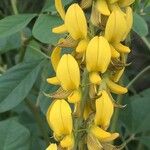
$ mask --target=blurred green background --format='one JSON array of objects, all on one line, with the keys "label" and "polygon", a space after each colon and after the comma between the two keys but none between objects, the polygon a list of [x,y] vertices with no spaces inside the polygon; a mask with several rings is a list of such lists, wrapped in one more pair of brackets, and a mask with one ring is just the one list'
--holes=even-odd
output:
[{"label": "blurred green background", "polygon": [[[44,150],[51,139],[52,135],[45,118],[45,113],[50,103],[49,97],[44,96],[43,92],[47,93],[55,91],[55,87],[51,86],[46,83],[46,78],[55,74],[54,73],[49,58],[52,49],[58,40],[58,39],[64,35],[56,35],[51,32],[51,29],[62,22],[55,11],[54,0],[0,0],[0,79],[0,150]],[[129,93],[124,96],[119,98],[126,107],[120,110],[119,120],[116,129],[120,134],[120,139],[115,144],[117,145],[122,143],[131,137],[131,141],[126,144],[125,150],[146,150],[150,149],[150,36],[149,32],[150,26],[150,0],[136,0],[135,4],[132,6],[134,11],[134,23],[130,37],[127,42],[130,46],[132,50],[128,58],[128,63],[132,63],[126,68],[125,74],[122,81],[125,86],[129,86]],[[78,1],[68,0],[63,0],[66,9],[70,3]],[[69,52],[67,49],[65,52]]]}]

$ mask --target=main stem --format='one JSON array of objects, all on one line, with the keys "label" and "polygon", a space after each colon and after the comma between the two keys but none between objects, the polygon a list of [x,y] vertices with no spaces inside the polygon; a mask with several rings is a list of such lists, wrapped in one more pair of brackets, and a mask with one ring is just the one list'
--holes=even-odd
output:
[{"label": "main stem", "polygon": [[74,150],[77,150],[79,145],[79,143],[83,143],[79,146],[84,147],[84,141],[81,141],[80,137],[82,133],[77,131],[82,130],[83,120],[84,122],[83,114],[84,116],[84,111],[87,100],[89,96],[89,85],[88,87],[89,80],[88,73],[86,69],[85,68],[83,75],[82,85],[85,85],[82,90],[82,98],[80,104],[80,115],[78,119],[76,120],[75,125],[75,143]]}]

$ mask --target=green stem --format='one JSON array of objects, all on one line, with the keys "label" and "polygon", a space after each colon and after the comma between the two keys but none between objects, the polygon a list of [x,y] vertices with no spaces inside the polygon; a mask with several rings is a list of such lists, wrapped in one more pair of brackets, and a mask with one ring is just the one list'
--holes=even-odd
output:
[{"label": "green stem", "polygon": [[[82,133],[77,131],[81,131],[81,130],[83,131],[82,127],[83,121],[84,110],[89,94],[89,86],[84,86],[82,92],[82,98],[80,104],[80,116],[79,118],[75,120],[75,143],[74,150],[77,150],[78,148],[78,144],[79,144],[81,139],[80,138],[80,137]],[[85,68],[83,75],[83,79],[82,83],[83,85],[87,85],[89,81],[88,74],[87,70]],[[85,128],[84,130],[86,131]],[[84,142],[83,143],[84,145]]]},{"label": "green stem", "polygon": [[17,4],[17,0],[11,0],[11,4],[13,11],[13,12],[16,16],[18,13]]},{"label": "green stem", "polygon": [[44,124],[42,119],[40,115],[38,107],[37,107],[29,100],[25,100],[26,103],[28,107],[33,114],[38,125],[41,132],[41,134],[42,134],[47,146],[49,145],[49,137],[47,133],[46,127],[44,127],[44,125],[42,124]]},{"label": "green stem", "polygon": [[123,144],[119,146],[119,150],[121,150],[125,148],[127,144],[133,140],[134,139],[134,135],[131,135]]},{"label": "green stem", "polygon": [[127,86],[127,88],[129,88],[141,77],[144,73],[150,69],[150,65],[148,66],[142,70],[139,74],[136,75],[138,76],[136,76],[131,80]]}]

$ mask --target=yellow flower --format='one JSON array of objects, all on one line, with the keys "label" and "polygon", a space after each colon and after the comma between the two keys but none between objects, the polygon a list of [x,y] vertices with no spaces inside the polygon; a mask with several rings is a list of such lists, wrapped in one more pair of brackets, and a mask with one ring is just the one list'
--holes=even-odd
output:
[{"label": "yellow flower", "polygon": [[102,91],[101,90],[99,94],[102,94],[99,96],[101,97],[97,99],[96,102],[96,108],[95,121],[94,119],[95,125],[98,125],[102,127],[100,128],[107,129],[109,127],[110,121],[114,111],[114,107],[112,102],[110,98],[105,90]]},{"label": "yellow flower", "polygon": [[57,150],[57,145],[55,144],[51,144],[45,149],[48,150]]},{"label": "yellow flower", "polygon": [[81,39],[83,39],[87,37],[87,24],[85,16],[83,11],[79,5],[77,4],[72,4],[68,9],[65,16],[64,25],[62,25],[53,29],[53,32],[56,33],[62,33],[66,31],[70,34],[72,38],[76,40]]},{"label": "yellow flower", "polygon": [[69,105],[66,101],[62,99],[63,100],[58,100],[58,99],[54,101],[49,108],[46,115],[48,123],[51,128],[58,137],[60,137],[66,135],[70,135],[72,132],[72,118],[71,113],[72,113],[71,109]]},{"label": "yellow flower", "polygon": [[63,89],[66,90],[74,90],[79,88],[80,80],[80,72],[79,67],[77,62],[72,55],[68,54],[64,54],[61,58],[57,66],[56,77],[47,79],[48,83],[52,84],[59,83],[60,83]]},{"label": "yellow flower", "polygon": [[111,133],[107,132],[99,127],[94,125],[90,128],[90,133],[92,134],[102,142],[108,142],[112,141],[118,137],[120,135],[117,133]]},{"label": "yellow flower", "polygon": [[111,91],[112,93],[119,94],[124,94],[128,92],[128,89],[117,84],[111,80],[110,79],[106,79],[106,82],[108,87]]},{"label": "yellow flower", "polygon": [[107,69],[108,66],[110,62],[111,56],[111,52],[109,44],[105,38],[101,36],[100,37],[96,36],[89,42],[86,53],[86,66],[89,72],[96,72],[101,71],[99,72],[104,73]]},{"label": "yellow flower", "polygon": [[117,43],[121,42],[123,38],[127,31],[127,23],[123,14],[118,10],[114,10],[109,17],[106,25],[105,34],[105,38],[111,43]]}]

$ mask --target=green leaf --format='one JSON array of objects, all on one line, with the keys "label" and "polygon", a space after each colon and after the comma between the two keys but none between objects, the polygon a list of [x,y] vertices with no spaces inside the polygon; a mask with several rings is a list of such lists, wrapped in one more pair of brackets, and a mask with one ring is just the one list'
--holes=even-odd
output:
[{"label": "green leaf", "polygon": [[57,43],[58,39],[62,37],[62,35],[52,33],[52,28],[58,26],[62,24],[62,22],[60,18],[56,16],[52,16],[45,14],[41,14],[38,19],[37,19],[32,32],[34,37],[38,40],[43,43],[49,44],[53,44],[55,45]]},{"label": "green leaf", "polygon": [[144,136],[136,138],[137,139],[143,144],[149,148],[150,148],[150,141],[149,143],[150,139],[150,136]]},{"label": "green leaf", "polygon": [[22,125],[15,121],[11,119],[5,121],[1,121],[0,124],[0,149],[3,150],[29,150],[30,142],[30,134],[29,130]]},{"label": "green leaf", "polygon": [[125,110],[121,112],[121,119],[130,133],[139,133],[143,132],[150,131],[150,108],[149,110],[150,102],[149,98],[150,96],[150,89],[147,89],[140,93],[140,94],[132,96],[128,99],[128,104]]},{"label": "green leaf", "polygon": [[[55,3],[54,0],[47,0],[42,10],[42,12],[51,12],[56,11],[55,7]],[[73,1],[71,0],[62,0],[63,6],[65,6],[71,3]]]},{"label": "green leaf", "polygon": [[136,13],[134,13],[133,19],[134,17],[133,26],[133,30],[140,36],[146,36],[148,33],[148,26],[146,22],[141,16]]},{"label": "green leaf", "polygon": [[31,41],[30,42],[27,46],[26,52],[24,57],[24,61],[28,62],[29,61],[35,61],[40,60],[45,58],[45,54],[40,50],[40,45],[37,41],[33,40]]},{"label": "green leaf", "polygon": [[27,24],[37,15],[35,14],[23,14],[21,15],[14,15],[3,18],[5,19],[0,20],[0,38],[9,36],[19,31],[20,31],[27,26]]},{"label": "green leaf", "polygon": [[44,64],[45,60],[41,61],[37,61],[19,64],[9,70],[4,74],[0,77],[0,98],[1,96],[0,103],[0,112],[4,112],[9,110],[13,108],[18,105],[21,101],[23,101],[26,96],[27,96],[33,85],[40,71]]}]

